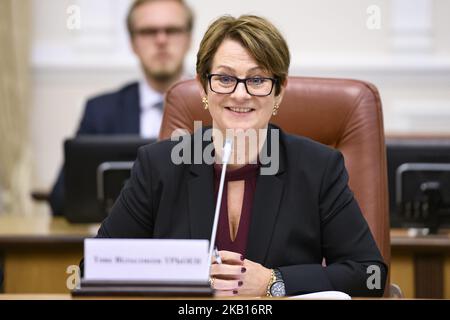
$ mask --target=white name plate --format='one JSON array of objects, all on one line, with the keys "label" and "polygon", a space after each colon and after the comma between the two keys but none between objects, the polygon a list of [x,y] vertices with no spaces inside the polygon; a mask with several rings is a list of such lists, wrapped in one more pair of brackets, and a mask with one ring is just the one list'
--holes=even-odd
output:
[{"label": "white name plate", "polygon": [[208,281],[210,264],[208,260],[208,249],[209,241],[205,240],[125,239],[85,239],[84,244],[85,270],[84,274],[86,280],[118,281],[138,281],[161,282],[183,281],[204,282]]}]

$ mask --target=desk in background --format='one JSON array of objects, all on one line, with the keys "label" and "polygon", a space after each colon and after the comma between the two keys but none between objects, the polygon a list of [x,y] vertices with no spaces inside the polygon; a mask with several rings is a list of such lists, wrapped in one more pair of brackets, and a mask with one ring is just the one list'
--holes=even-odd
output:
[{"label": "desk in background", "polygon": [[69,293],[66,283],[69,274],[65,273],[69,265],[78,265],[83,255],[83,239],[94,236],[97,232],[99,225],[84,225],[70,224],[62,217],[53,218],[47,215],[37,215],[30,217],[0,216],[0,261],[4,269],[4,280],[3,289],[4,293]]},{"label": "desk in background", "polygon": [[450,299],[450,230],[445,230],[438,235],[431,235],[423,237],[409,237],[406,229],[391,229],[391,283],[395,283],[400,286],[406,298],[443,298]]},{"label": "desk in background", "polygon": [[[95,236],[100,225],[84,225],[70,224],[63,218],[59,217],[55,218],[45,215],[38,215],[33,217],[18,217],[0,216],[0,258],[3,262],[5,276],[4,283],[4,293],[70,293],[65,284],[69,275],[65,272],[69,265],[77,265],[83,255],[83,240],[87,237]],[[437,236],[430,236],[423,238],[409,238],[405,229],[392,229],[391,234],[391,282],[400,285],[406,298],[445,298],[450,299],[450,232]]]}]

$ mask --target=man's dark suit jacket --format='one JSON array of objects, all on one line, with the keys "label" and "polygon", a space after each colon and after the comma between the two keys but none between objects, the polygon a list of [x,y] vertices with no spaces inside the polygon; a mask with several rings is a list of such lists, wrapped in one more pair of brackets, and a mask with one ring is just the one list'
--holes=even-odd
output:
[{"label": "man's dark suit jacket", "polygon": [[[81,122],[77,131],[77,135],[92,135],[99,134],[103,135],[126,134],[134,134],[139,135],[140,129],[140,105],[139,98],[138,83],[132,83],[120,89],[119,91],[94,97],[87,102]],[[61,170],[51,192],[49,202],[54,215],[62,215],[64,210],[64,172]]]},{"label": "man's dark suit jacket", "polygon": [[[285,281],[286,289],[288,295],[331,290],[342,291],[354,296],[382,296],[387,273],[387,268],[357,203],[348,185],[348,175],[340,152],[306,138],[285,134],[280,129],[279,170],[275,175],[258,175],[246,254],[246,258],[270,268],[279,267]],[[110,214],[103,222],[97,236],[101,238],[141,238],[210,239],[215,206],[213,180],[213,166],[205,164],[187,164],[175,165],[171,159],[171,149],[179,142],[168,140],[141,147],[129,181],[122,191]],[[381,289],[370,290],[367,285],[369,275],[367,268],[371,265],[379,266]],[[322,259],[326,259],[327,267],[322,266]],[[266,141],[270,142],[270,130]],[[209,143],[204,141],[203,148]],[[271,149],[268,142],[269,155]]]}]

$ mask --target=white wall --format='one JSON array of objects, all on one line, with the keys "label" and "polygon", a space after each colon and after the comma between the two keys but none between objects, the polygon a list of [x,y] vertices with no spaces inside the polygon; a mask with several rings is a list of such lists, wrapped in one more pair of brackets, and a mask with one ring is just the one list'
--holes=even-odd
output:
[{"label": "white wall", "polygon": [[[383,100],[386,132],[391,133],[416,132],[445,132],[450,134],[450,19],[450,0],[318,0],[314,1],[298,0],[267,1],[263,0],[231,0],[225,1],[189,0],[196,15],[193,46],[186,61],[187,71],[194,75],[195,57],[198,44],[208,24],[218,16],[227,13],[235,15],[250,13],[260,14],[270,19],[282,30],[290,46],[292,57],[291,74],[358,78],[373,82],[379,89]],[[75,132],[86,97],[108,90],[113,90],[126,82],[139,76],[138,68],[128,46],[124,23],[125,12],[130,0],[32,0],[33,10],[32,99],[31,126],[35,171],[34,187],[45,189],[50,188],[62,159],[62,140]],[[69,30],[66,25],[68,15],[65,10],[71,5],[78,5],[81,10],[81,30]],[[369,17],[366,9],[373,4],[381,10],[381,29],[370,30],[366,24]]]}]

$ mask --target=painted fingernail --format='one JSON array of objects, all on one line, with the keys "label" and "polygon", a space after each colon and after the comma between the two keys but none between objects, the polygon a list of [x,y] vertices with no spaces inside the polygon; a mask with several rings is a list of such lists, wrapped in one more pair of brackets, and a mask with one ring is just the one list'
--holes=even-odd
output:
[{"label": "painted fingernail", "polygon": [[245,261],[243,260],[245,259],[243,255],[241,255],[240,258],[241,261]]},{"label": "painted fingernail", "polygon": [[237,290],[233,290],[233,294],[237,295],[238,293],[238,291]]},{"label": "painted fingernail", "polygon": [[246,272],[246,268],[244,267],[241,268],[241,273],[245,273]]},{"label": "painted fingernail", "polygon": [[239,281],[238,284],[239,288],[240,287],[243,285],[243,281]]}]

